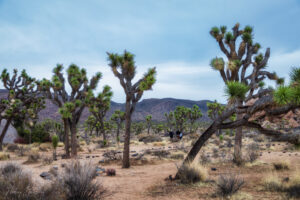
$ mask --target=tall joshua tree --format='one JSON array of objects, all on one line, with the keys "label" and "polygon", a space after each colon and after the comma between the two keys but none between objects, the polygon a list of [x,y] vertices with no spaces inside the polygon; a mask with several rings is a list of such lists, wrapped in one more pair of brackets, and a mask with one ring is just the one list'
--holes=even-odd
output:
[{"label": "tall joshua tree", "polygon": [[145,119],[146,120],[147,128],[147,133],[150,134],[150,130],[152,123],[152,116],[151,115],[147,115]]},{"label": "tall joshua tree", "polygon": [[166,131],[172,131],[172,132],[174,131],[175,123],[174,113],[172,111],[168,113],[164,113],[165,116],[167,121],[166,126],[168,130]]},{"label": "tall joshua tree", "polygon": [[195,104],[192,108],[188,109],[188,118],[190,122],[190,133],[194,132],[192,131],[197,131],[197,126],[194,130],[195,122],[202,117],[202,113],[198,106],[196,105]]},{"label": "tall joshua tree", "polygon": [[120,140],[120,129],[122,124],[125,119],[125,112],[123,112],[119,110],[115,110],[111,117],[111,121],[115,122],[117,126],[117,130],[116,139],[118,143]]},{"label": "tall joshua tree", "polygon": [[[54,68],[53,73],[52,80],[43,79],[43,80],[38,82],[39,90],[44,92],[48,98],[55,104],[59,107],[59,112],[61,115],[65,130],[64,137],[66,156],[70,158],[69,143],[69,132],[71,132],[71,144],[72,156],[77,156],[77,138],[76,134],[77,132],[76,127],[80,119],[82,113],[89,100],[93,97],[92,92],[96,88],[99,81],[102,76],[100,72],[93,76],[89,82],[85,69],[80,69],[77,65],[73,64],[70,65],[67,70],[67,78],[64,77],[63,72],[63,66],[59,64]],[[70,93],[68,94],[66,87],[67,82],[70,85],[71,89]]]},{"label": "tall joshua tree", "polygon": [[[266,127],[261,126],[267,118],[273,117],[277,117],[295,109],[300,108],[300,68],[293,68],[291,75],[291,83],[286,86],[282,85],[282,81],[283,79],[277,77],[276,73],[271,73],[265,70],[266,64],[269,57],[270,50],[268,48],[265,55],[260,54],[253,59],[249,57],[251,65],[243,65],[242,70],[246,72],[241,74],[242,82],[238,81],[227,81],[225,89],[228,99],[231,103],[227,105],[225,109],[201,135],[195,143],[186,157],[183,164],[193,161],[195,157],[201,149],[205,142],[219,129],[234,129],[242,126],[257,129],[262,134],[269,136],[278,141],[285,141],[294,144],[300,144],[300,133],[292,131],[286,133]],[[279,83],[281,83],[276,89],[271,88],[263,89],[261,82],[267,78],[274,79]],[[251,43],[246,45],[246,49],[250,49],[255,48]],[[241,100],[241,99],[248,104],[241,105],[235,102]],[[243,117],[236,118],[234,121],[229,120],[235,115],[239,115]],[[222,67],[220,67],[221,72],[222,74]],[[292,78],[294,74],[296,78]]]},{"label": "tall joshua tree", "polygon": [[[227,31],[226,26],[217,27],[213,27],[210,32],[211,36],[215,38],[222,52],[225,54],[227,62],[227,66],[225,66],[225,62],[223,58],[217,58],[212,59],[211,63],[212,69],[219,71],[220,75],[223,80],[225,84],[236,84],[232,81],[242,83],[247,87],[249,87],[249,93],[252,94],[255,89],[249,84],[254,84],[256,85],[266,77],[272,80],[276,80],[278,77],[274,74],[264,71],[265,66],[266,67],[270,54],[270,49],[268,48],[266,49],[265,54],[259,53],[261,46],[259,43],[254,43],[253,38],[253,28],[247,25],[244,29],[240,29],[240,25],[237,23],[232,29],[232,31]],[[238,127],[236,131],[235,139],[234,154],[234,160],[238,163],[240,163],[242,159],[242,153],[241,149],[242,145],[242,127]],[[252,65],[258,72],[264,74],[261,78],[254,81],[250,81],[246,71]],[[239,106],[243,106],[246,99],[237,97],[234,102],[228,102],[233,103]],[[240,119],[242,118],[242,114],[237,114],[237,118]]]},{"label": "tall joshua tree", "polygon": [[113,94],[110,87],[106,85],[105,87],[104,85],[103,91],[96,96],[91,97],[89,101],[89,110],[93,115],[96,119],[100,126],[100,130],[103,136],[103,140],[106,141],[106,137],[105,128],[104,124],[105,116],[107,112],[110,108],[111,100],[111,98]]},{"label": "tall joshua tree", "polygon": [[40,94],[36,86],[36,80],[28,75],[24,69],[19,76],[18,72],[15,68],[11,77],[5,68],[2,72],[0,79],[2,81],[4,88],[8,90],[7,98],[0,100],[0,124],[3,118],[6,120],[4,127],[0,135],[0,150],[2,150],[2,143],[7,131],[10,124],[15,120],[20,120],[28,122],[28,124],[32,124],[32,120],[37,118],[37,112],[43,108],[44,108],[44,98]]},{"label": "tall joshua tree", "polygon": [[141,98],[144,92],[144,91],[152,89],[152,87],[156,80],[155,77],[156,73],[156,69],[154,68],[149,69],[147,73],[140,79],[136,83],[132,83],[134,77],[136,73],[136,68],[134,59],[134,55],[125,50],[123,54],[108,53],[108,57],[109,65],[112,70],[114,75],[119,79],[120,83],[124,90],[126,96],[125,115],[125,136],[123,156],[123,165],[122,163],[123,168],[130,168],[129,153],[130,138],[131,116],[134,111],[136,104]]}]

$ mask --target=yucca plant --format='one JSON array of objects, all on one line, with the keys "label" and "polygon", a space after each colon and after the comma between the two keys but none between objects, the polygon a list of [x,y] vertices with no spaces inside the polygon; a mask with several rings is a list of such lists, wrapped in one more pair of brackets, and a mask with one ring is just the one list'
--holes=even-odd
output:
[{"label": "yucca plant", "polygon": [[228,98],[228,100],[230,103],[234,103],[239,100],[244,100],[249,89],[249,87],[243,83],[238,82],[234,81],[228,81],[225,87],[225,94]]}]

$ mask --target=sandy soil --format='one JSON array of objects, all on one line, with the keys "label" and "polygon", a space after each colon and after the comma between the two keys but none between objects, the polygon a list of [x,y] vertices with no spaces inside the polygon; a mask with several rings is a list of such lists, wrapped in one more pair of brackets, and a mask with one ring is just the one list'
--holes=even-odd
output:
[{"label": "sandy soil", "polygon": [[[116,177],[110,177],[103,175],[96,177],[101,182],[108,192],[106,199],[120,199],[124,200],[139,199],[145,199],[149,200],[156,199],[171,199],[175,200],[184,199],[219,199],[214,195],[216,192],[216,187],[214,183],[210,182],[203,184],[199,184],[186,186],[167,180],[170,175],[174,175],[177,169],[175,164],[179,165],[181,161],[175,160],[163,160],[156,159],[154,164],[149,164],[138,166],[132,166],[128,169],[122,169],[119,164],[111,164],[103,166],[105,168],[115,168],[117,172]],[[280,194],[267,192],[262,189],[261,181],[263,177],[273,169],[272,162],[283,160],[287,160],[291,162],[291,169],[280,174],[281,177],[289,176],[295,171],[300,168],[300,151],[287,151],[285,145],[274,143],[273,150],[263,150],[257,164],[258,165],[238,167],[229,162],[215,162],[208,164],[209,176],[209,180],[213,181],[218,179],[219,175],[231,173],[240,175],[247,182],[242,191],[252,196],[252,199],[281,199]],[[58,166],[61,171],[63,162],[66,164],[71,162],[71,160],[60,159],[49,165],[45,165],[40,162],[36,164],[24,164],[26,157],[19,157],[11,152],[11,157],[10,161],[0,161],[0,165],[9,162],[16,162],[22,164],[24,168],[32,173],[37,184],[42,184],[48,181],[43,179],[38,175],[44,171],[48,171],[54,166]],[[84,151],[79,153],[79,159],[91,162],[101,167],[98,161],[102,159],[102,154],[109,149],[95,149],[89,154],[85,145]],[[172,151],[177,146],[183,145],[176,143],[174,144],[168,144],[163,147],[157,147],[150,144],[146,145],[142,144],[137,145],[133,144],[131,150],[136,152],[140,152],[146,149],[163,149]],[[53,152],[40,152],[42,157],[51,156]],[[207,144],[205,152],[209,151],[210,146]],[[63,152],[62,147],[58,152],[59,154]],[[218,168],[212,172],[211,167]],[[94,148],[91,144],[88,148]]]}]

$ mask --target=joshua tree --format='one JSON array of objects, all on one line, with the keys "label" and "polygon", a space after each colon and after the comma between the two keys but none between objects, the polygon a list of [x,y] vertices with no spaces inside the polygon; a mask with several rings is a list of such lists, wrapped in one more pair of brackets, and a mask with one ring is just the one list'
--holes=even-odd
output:
[{"label": "joshua tree", "polygon": [[53,160],[57,160],[56,147],[57,149],[59,139],[57,135],[53,135],[52,138],[53,153]]},{"label": "joshua tree", "polygon": [[89,101],[89,110],[93,115],[95,117],[97,124],[98,122],[100,126],[100,130],[103,136],[103,140],[106,141],[105,127],[104,124],[105,116],[107,112],[110,108],[111,99],[112,95],[111,88],[108,86],[104,86],[103,91],[96,96],[97,97],[93,96]]},{"label": "joshua tree", "polygon": [[147,115],[145,119],[146,120],[147,128],[147,133],[150,134],[150,130],[152,123],[152,116],[151,115]]},{"label": "joshua tree", "polygon": [[134,111],[136,104],[141,98],[144,92],[144,91],[152,89],[152,87],[156,80],[155,77],[156,73],[156,69],[152,68],[139,80],[135,83],[132,83],[133,78],[135,77],[136,69],[134,58],[134,55],[126,51],[121,55],[112,53],[108,53],[109,66],[110,66],[115,76],[119,79],[120,83],[123,88],[126,95],[125,116],[125,136],[123,156],[123,168],[130,168],[129,154],[130,138],[131,116]]},{"label": "joshua tree", "polygon": [[[225,106],[222,105],[215,100],[216,101],[209,103],[211,102],[207,102],[208,111],[208,115],[213,122],[221,113],[225,110]],[[219,130],[218,131],[218,135],[222,134],[221,133],[221,129]]]},{"label": "joshua tree", "polygon": [[122,124],[125,119],[125,112],[123,112],[119,110],[115,110],[111,117],[111,121],[115,122],[117,126],[117,130],[116,139],[118,143],[120,140],[120,129]]},{"label": "joshua tree", "polygon": [[[276,140],[281,141],[285,141],[294,144],[300,144],[300,132],[295,132],[285,133],[268,127],[264,127],[261,125],[263,121],[270,117],[277,117],[290,111],[300,107],[300,68],[293,68],[291,75],[291,82],[288,86],[278,85],[276,89],[269,88],[265,89],[260,86],[260,82],[264,80],[267,77],[282,83],[282,79],[278,78],[275,73],[271,73],[265,70],[266,64],[269,57],[270,50],[268,48],[265,55],[259,54],[253,61],[251,56],[249,57],[251,65],[243,65],[242,69],[246,74],[242,73],[240,78],[243,82],[233,81],[227,81],[225,89],[230,104],[227,105],[225,109],[204,132],[197,140],[184,160],[183,164],[193,161],[195,157],[205,142],[219,129],[230,129],[237,128],[242,126],[257,129],[262,134],[272,137]],[[251,43],[247,43],[245,49],[249,49],[253,51],[253,48],[257,48],[258,46]],[[243,117],[237,117],[235,121],[226,122],[235,114]],[[241,105],[238,103],[241,99],[247,104]],[[235,36],[238,26],[235,26],[234,31]],[[221,74],[224,68],[220,67]],[[220,40],[221,45],[222,47],[222,40]],[[248,54],[252,54],[250,50]]]},{"label": "joshua tree", "polygon": [[2,143],[7,131],[10,124],[14,121],[21,120],[25,121],[29,125],[33,126],[33,120],[37,119],[37,115],[38,111],[44,108],[44,102],[45,104],[44,98],[40,94],[36,86],[35,79],[30,77],[24,69],[19,76],[18,72],[15,68],[11,77],[5,68],[2,73],[0,78],[3,84],[4,88],[8,90],[7,98],[0,100],[0,124],[4,118],[6,121],[3,129],[0,135],[0,150],[2,150]]},{"label": "joshua tree", "polygon": [[185,129],[187,121],[188,121],[189,113],[189,109],[183,106],[177,106],[173,113],[174,113],[175,122],[176,126],[176,129],[180,131],[181,132]]},{"label": "joshua tree", "polygon": [[196,121],[202,117],[202,113],[198,106],[196,105],[195,104],[192,108],[188,109],[188,118],[190,122],[190,132],[191,134],[194,130],[195,132],[197,131],[197,127],[194,129],[195,123]]},{"label": "joshua tree", "polygon": [[[87,76],[85,69],[81,69],[74,64],[70,65],[67,70],[67,79],[64,78],[62,70],[63,70],[63,66],[58,64],[54,69],[53,72],[52,80],[43,79],[43,80],[38,82],[39,90],[43,91],[50,100],[59,107],[59,113],[61,114],[62,120],[64,124],[64,140],[66,155],[66,157],[70,157],[69,144],[69,130],[71,133],[71,142],[72,156],[77,156],[77,138],[76,134],[77,132],[76,127],[78,123],[82,113],[86,105],[93,96],[92,91],[96,88],[99,81],[102,75],[99,73],[92,77],[89,82]],[[66,81],[68,82],[71,88],[70,94],[68,94],[66,87]]]},{"label": "joshua tree", "polygon": [[[265,55],[259,52],[261,45],[253,42],[253,28],[247,25],[244,29],[240,29],[239,23],[232,28],[232,31],[227,31],[226,26],[217,27],[213,27],[210,32],[211,36],[215,38],[221,50],[225,54],[227,61],[227,65],[225,68],[225,62],[223,58],[217,58],[212,59],[211,63],[212,69],[219,71],[220,74],[225,84],[234,84],[243,83],[243,87],[239,88],[248,91],[249,88],[249,93],[253,94],[254,90],[258,87],[258,83],[262,81],[266,77],[272,80],[277,80],[278,78],[275,73],[270,73],[264,70],[267,64],[270,54],[270,49],[268,48],[265,53]],[[242,126],[236,129],[234,152],[234,160],[238,163],[240,163],[242,159],[242,153],[241,149],[242,145]],[[261,77],[255,80],[251,81],[250,82],[251,78],[245,73],[250,66],[253,66],[261,76]],[[233,101],[228,102],[230,103],[234,103],[238,106],[243,106],[246,100],[238,97]],[[237,114],[237,118],[241,119],[243,115]],[[251,84],[256,85],[253,88]]]},{"label": "joshua tree", "polygon": [[159,134],[163,129],[164,131],[165,126],[164,128],[164,124],[160,124],[162,123],[154,125],[153,129],[156,134]]},{"label": "joshua tree", "polygon": [[164,113],[165,116],[167,121],[167,125],[165,126],[169,129],[166,131],[174,131],[175,123],[174,113],[172,111],[168,113]]}]

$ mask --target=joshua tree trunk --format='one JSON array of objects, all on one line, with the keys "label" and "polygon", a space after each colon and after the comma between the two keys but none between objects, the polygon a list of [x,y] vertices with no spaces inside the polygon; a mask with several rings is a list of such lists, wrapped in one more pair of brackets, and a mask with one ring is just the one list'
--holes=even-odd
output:
[{"label": "joshua tree trunk", "polygon": [[[198,139],[184,160],[182,165],[186,164],[193,161],[200,150],[207,140],[215,133],[217,129],[215,123],[213,123]],[[175,177],[176,178],[178,178],[178,172]]]},{"label": "joshua tree trunk", "polygon": [[4,150],[3,149],[2,144],[3,146],[3,141],[9,126],[12,120],[12,118],[9,118],[6,122],[4,127],[1,133],[0,138],[0,151]]},{"label": "joshua tree trunk", "polygon": [[99,122],[101,123],[101,131],[103,136],[103,140],[106,141],[106,135],[103,121]]},{"label": "joshua tree trunk", "polygon": [[69,129],[70,131],[69,123],[67,119],[62,120],[64,121],[64,141],[66,156],[66,158],[70,158],[70,154],[69,139]]},{"label": "joshua tree trunk", "polygon": [[131,119],[131,108],[130,101],[127,100],[126,102],[126,106],[125,117],[126,115],[125,124],[125,132],[124,145],[123,156],[123,160],[122,167],[125,168],[129,168],[130,166],[129,154],[130,150],[130,137]]},{"label": "joshua tree trunk", "polygon": [[120,125],[121,124],[117,123],[117,136],[116,139],[118,144],[120,140],[119,131],[120,133]]},{"label": "joshua tree trunk", "polygon": [[[234,150],[234,162],[237,164],[241,164],[242,162],[242,126],[236,129],[235,141]],[[243,116],[241,114],[237,114],[237,120],[243,119],[242,118]],[[242,106],[242,102],[238,102],[238,106]]]},{"label": "joshua tree trunk", "polygon": [[147,133],[150,134],[150,125],[148,125]]},{"label": "joshua tree trunk", "polygon": [[76,157],[77,155],[77,141],[76,128],[76,124],[74,123],[72,123],[70,127],[71,133],[71,149],[72,157]]},{"label": "joshua tree trunk", "polygon": [[53,153],[53,160],[56,161],[57,159],[56,148],[54,148]]}]

